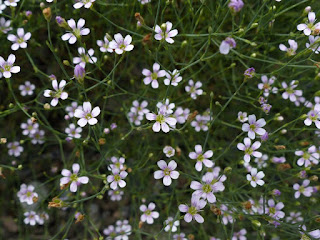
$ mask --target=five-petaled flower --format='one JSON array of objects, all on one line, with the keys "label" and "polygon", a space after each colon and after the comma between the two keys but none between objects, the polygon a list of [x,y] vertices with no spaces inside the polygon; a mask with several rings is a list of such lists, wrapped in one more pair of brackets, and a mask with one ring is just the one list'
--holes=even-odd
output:
[{"label": "five-petaled flower", "polygon": [[71,171],[67,169],[63,169],[61,173],[63,177],[60,180],[60,185],[63,186],[63,185],[70,184],[70,191],[72,192],[76,192],[79,185],[80,186],[82,184],[86,184],[89,182],[89,178],[85,176],[81,176],[81,177],[78,176],[80,169],[80,165],[76,163],[75,162],[72,166],[72,169],[73,173],[71,173]]},{"label": "five-petaled flower", "polygon": [[161,27],[158,25],[155,26],[155,33],[156,33],[154,37],[155,39],[160,41],[160,40],[164,39],[167,42],[171,44],[175,42],[174,41],[172,38],[176,36],[178,34],[178,30],[176,29],[172,29],[172,23],[168,21],[167,22],[162,24]]},{"label": "five-petaled flower", "polygon": [[80,118],[77,122],[80,127],[83,127],[87,125],[88,122],[89,124],[90,125],[94,125],[99,121],[95,118],[100,114],[100,109],[98,106],[92,109],[92,106],[90,102],[84,102],[82,108],[81,106],[77,109],[75,111],[74,115],[76,118]]},{"label": "five-petaled flower", "polygon": [[68,93],[64,91],[63,92],[65,85],[66,87],[66,82],[65,80],[61,80],[58,86],[58,83],[56,79],[55,78],[52,82],[52,86],[54,90],[45,90],[44,92],[44,96],[46,97],[50,97],[54,98],[52,99],[50,104],[53,106],[55,106],[58,104],[59,100],[60,99],[64,100],[68,98]]},{"label": "five-petaled flower", "polygon": [[73,44],[82,36],[87,35],[90,33],[90,29],[88,28],[84,28],[85,22],[85,20],[81,18],[80,18],[77,23],[77,25],[74,19],[71,19],[67,21],[68,25],[71,29],[71,31],[69,31],[63,35],[61,37],[63,41],[67,41],[70,43],[68,44]]},{"label": "five-petaled flower", "polygon": [[178,179],[179,175],[179,172],[175,170],[177,166],[177,163],[173,160],[172,160],[167,164],[164,160],[160,160],[157,164],[161,170],[158,170],[154,172],[154,177],[155,179],[159,179],[163,178],[163,183],[166,187],[167,186],[171,185],[172,181],[172,179]]}]

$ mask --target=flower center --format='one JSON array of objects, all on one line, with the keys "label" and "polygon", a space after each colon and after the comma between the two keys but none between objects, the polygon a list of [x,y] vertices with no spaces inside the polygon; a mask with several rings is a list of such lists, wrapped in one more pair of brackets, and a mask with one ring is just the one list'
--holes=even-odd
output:
[{"label": "flower center", "polygon": [[78,177],[77,178],[77,173],[76,175],[75,173],[71,175],[70,178],[72,182],[77,181]]},{"label": "flower center", "polygon": [[251,155],[253,153],[253,149],[249,147],[250,148],[245,149],[245,154]]},{"label": "flower center", "polygon": [[154,72],[151,74],[151,78],[154,80],[156,80],[158,76],[156,72]]},{"label": "flower center", "polygon": [[165,122],[165,118],[162,114],[158,114],[160,115],[157,115],[156,120],[158,122],[161,124]]},{"label": "flower center", "polygon": [[197,213],[197,209],[193,206],[192,206],[188,209],[188,213],[192,215],[195,215]]},{"label": "flower center", "polygon": [[169,168],[165,168],[163,172],[165,174],[163,175],[168,175],[169,177],[170,173],[170,169]]},{"label": "flower center", "polygon": [[250,128],[253,132],[256,128],[257,127],[253,124],[252,125],[251,123]]},{"label": "flower center", "polygon": [[306,151],[303,155],[304,160],[305,159],[309,159],[311,155],[307,152]]},{"label": "flower center", "polygon": [[81,34],[80,31],[81,30],[77,28],[73,30],[73,34],[74,34],[76,38],[80,38]]},{"label": "flower center", "polygon": [[208,193],[212,191],[212,189],[210,185],[209,184],[205,184],[205,186],[204,184],[202,188],[203,192]]},{"label": "flower center", "polygon": [[276,213],[276,209],[274,207],[270,207],[272,208],[269,208],[269,212],[272,214],[275,214]]},{"label": "flower center", "polygon": [[26,194],[27,197],[30,197],[32,194],[29,190]]},{"label": "flower center", "polygon": [[204,160],[204,156],[201,154],[199,154],[199,156],[197,158],[198,161],[202,162]]},{"label": "flower center", "polygon": [[151,215],[151,209],[150,211],[149,209],[145,211],[146,216],[147,215]]},{"label": "flower center", "polygon": [[115,175],[114,178],[115,181],[120,181],[121,179],[122,178],[118,175]]},{"label": "flower center", "polygon": [[85,118],[89,120],[89,119],[93,118],[92,117],[91,113],[87,113],[85,116]]}]

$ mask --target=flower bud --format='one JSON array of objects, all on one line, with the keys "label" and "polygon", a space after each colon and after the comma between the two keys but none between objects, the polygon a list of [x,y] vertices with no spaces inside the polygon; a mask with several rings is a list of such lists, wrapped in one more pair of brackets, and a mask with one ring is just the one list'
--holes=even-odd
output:
[{"label": "flower bud", "polygon": [[48,21],[50,21],[52,16],[51,9],[50,7],[43,9],[42,13],[43,13],[44,18]]},{"label": "flower bud", "polygon": [[85,73],[86,75],[85,70],[82,66],[80,66],[79,64],[75,66],[74,71],[74,76],[77,81],[81,84],[83,84],[84,83]]},{"label": "flower bud", "polygon": [[56,19],[57,24],[61,27],[68,29],[69,27],[65,19],[60,16],[57,16]]}]

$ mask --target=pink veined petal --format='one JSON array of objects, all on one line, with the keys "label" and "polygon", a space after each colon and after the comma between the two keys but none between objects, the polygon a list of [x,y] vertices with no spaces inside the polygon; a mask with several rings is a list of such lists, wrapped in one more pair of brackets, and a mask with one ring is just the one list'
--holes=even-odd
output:
[{"label": "pink veined petal", "polygon": [[85,20],[81,18],[80,18],[77,23],[77,28],[80,29],[85,25]]},{"label": "pink veined petal", "polygon": [[151,211],[151,216],[156,219],[157,218],[159,217],[159,213],[155,211],[153,211],[152,213]]},{"label": "pink veined petal", "polygon": [[171,171],[170,173],[170,177],[173,179],[178,179],[180,174],[179,173],[178,171]]},{"label": "pink veined petal", "polygon": [[207,194],[207,199],[209,203],[213,203],[216,202],[216,198],[214,194],[211,192]]},{"label": "pink veined petal", "polygon": [[151,76],[151,74],[152,74],[150,70],[146,69],[143,69],[142,72],[143,75],[146,76]]},{"label": "pink veined petal", "polygon": [[199,214],[195,214],[194,216],[195,220],[199,223],[203,223],[204,222],[204,218]]},{"label": "pink veined petal", "polygon": [[66,84],[66,81],[65,80],[61,80],[59,84],[59,89],[64,88]]},{"label": "pink veined petal", "polygon": [[308,118],[304,120],[304,124],[307,126],[310,126],[312,123],[312,121]]},{"label": "pink veined petal", "polygon": [[160,65],[158,63],[154,63],[153,66],[153,70],[154,72],[158,72],[160,69]]},{"label": "pink veined petal", "polygon": [[195,165],[195,169],[200,172],[202,169],[202,162],[198,161],[197,162]]},{"label": "pink veined petal", "polygon": [[251,146],[251,142],[250,138],[244,138],[244,145],[247,147]]},{"label": "pink veined petal", "polygon": [[156,122],[154,123],[152,128],[154,132],[159,132],[160,130],[161,125],[160,124],[159,122]]},{"label": "pink veined petal", "polygon": [[50,103],[52,107],[53,105],[53,107],[56,106],[58,103],[58,98],[53,98]]},{"label": "pink veined petal", "polygon": [[157,115],[153,113],[147,113],[146,115],[146,119],[152,121],[152,120],[156,120]]},{"label": "pink veined petal", "polygon": [[258,158],[262,157],[262,153],[257,151],[254,151],[252,154],[253,156]]},{"label": "pink veined petal", "polygon": [[7,62],[11,65],[13,65],[16,59],[15,55],[14,54],[10,54],[8,57]]},{"label": "pink veined petal", "polygon": [[154,178],[156,179],[160,179],[164,177],[164,174],[162,170],[156,170],[158,171],[154,172]]},{"label": "pink veined petal", "polygon": [[114,35],[114,38],[115,40],[118,44],[123,42],[123,38],[121,34],[119,33],[118,33]]},{"label": "pink veined petal", "polygon": [[87,184],[89,182],[89,178],[85,176],[80,177],[78,178],[78,182],[82,183],[83,184]]},{"label": "pink veined petal", "polygon": [[172,30],[168,33],[168,35],[170,38],[174,37],[178,34],[178,30],[176,29]]},{"label": "pink veined petal", "polygon": [[129,45],[132,41],[132,37],[130,35],[126,35],[126,37],[124,39],[124,43],[125,45]]},{"label": "pink veined petal", "polygon": [[250,155],[249,154],[245,154],[244,157],[244,161],[248,163],[249,161],[250,163]]},{"label": "pink veined petal", "polygon": [[84,127],[88,122],[87,119],[83,118],[80,118],[77,122],[77,123],[80,127]]},{"label": "pink veined petal", "polygon": [[74,44],[77,40],[77,38],[73,35],[71,35],[68,42],[70,43],[68,44]]},{"label": "pink veined petal", "polygon": [[307,25],[305,24],[300,24],[298,25],[297,26],[297,30],[302,31],[307,28]]},{"label": "pink veined petal", "polygon": [[311,33],[311,29],[307,28],[305,28],[304,31],[303,31],[306,36],[309,36]]},{"label": "pink veined petal", "polygon": [[75,29],[76,28],[76,24],[74,20],[75,19],[71,19],[67,21],[68,24],[70,28]]},{"label": "pink veined petal", "polygon": [[100,108],[99,107],[95,107],[92,111],[91,114],[93,117],[97,117],[100,113]]},{"label": "pink veined petal", "polygon": [[175,118],[171,117],[167,117],[165,120],[165,122],[169,124],[171,126],[176,125],[177,121]]},{"label": "pink veined petal", "polygon": [[213,151],[211,150],[209,150],[207,151],[202,155],[206,158],[211,158],[213,155]]},{"label": "pink veined petal", "polygon": [[83,111],[87,113],[91,112],[92,108],[91,103],[89,102],[84,102],[83,105]]},{"label": "pink veined petal", "polygon": [[70,33],[65,33],[65,34],[61,36],[61,39],[64,41],[66,41],[70,39],[72,37],[70,36],[74,36]]},{"label": "pink veined petal", "polygon": [[202,146],[200,145],[196,145],[195,148],[195,152],[198,154],[202,154]]},{"label": "pink veined petal", "polygon": [[188,206],[184,204],[180,204],[179,207],[178,206],[180,212],[187,212],[188,210]]},{"label": "pink veined petal", "polygon": [[309,12],[308,15],[308,19],[310,23],[313,23],[315,20],[315,13],[313,12]]},{"label": "pink veined petal", "polygon": [[261,171],[259,172],[258,173],[256,176],[261,179],[262,178],[266,175]]},{"label": "pink veined petal", "polygon": [[80,169],[80,165],[77,163],[73,164],[72,167],[73,173],[78,173]]},{"label": "pink veined petal", "polygon": [[30,39],[31,37],[31,33],[29,32],[25,34],[24,39],[26,41]]},{"label": "pink veined petal", "polygon": [[70,180],[70,178],[68,177],[62,177],[60,180],[60,184],[68,184]]},{"label": "pink veined petal", "polygon": [[15,35],[11,34],[10,33],[7,37],[8,40],[12,42],[16,42],[17,38]]},{"label": "pink veined petal", "polygon": [[157,80],[153,80],[151,83],[152,88],[157,89],[159,86],[159,84]]},{"label": "pink veined petal", "polygon": [[255,150],[259,148],[260,148],[261,144],[259,141],[256,141],[256,143],[255,141],[251,147],[254,151]]},{"label": "pink veined petal", "polygon": [[126,186],[126,182],[124,180],[120,180],[118,183],[120,188],[124,188]]},{"label": "pink veined petal", "polygon": [[248,132],[250,128],[250,125],[248,123],[244,123],[242,126],[242,131]]},{"label": "pink veined petal", "polygon": [[159,160],[157,163],[158,167],[163,170],[168,167],[167,163],[163,160]]},{"label": "pink veined petal", "polygon": [[169,127],[167,123],[162,123],[161,126],[162,131],[166,133],[170,131]]},{"label": "pink veined petal", "polygon": [[150,210],[154,210],[156,206],[153,202],[150,202],[148,206],[149,211]]},{"label": "pink veined petal", "polygon": [[77,184],[74,180],[70,185],[70,191],[72,192],[76,192],[77,190]]},{"label": "pink veined petal", "polygon": [[88,120],[88,123],[91,125],[93,125],[97,124],[98,120],[96,118],[92,118]]},{"label": "pink veined petal", "polygon": [[250,182],[251,186],[255,188],[257,186],[256,182],[252,181]]},{"label": "pink veined petal", "polygon": [[204,161],[203,159],[203,163],[206,167],[210,168],[213,167],[214,163],[210,160],[205,159]]},{"label": "pink veined petal", "polygon": [[190,222],[192,221],[192,215],[189,213],[188,213],[184,216],[184,220],[189,223]]},{"label": "pink veined petal", "polygon": [[139,211],[145,212],[147,209],[146,205],[141,205],[139,209],[141,210]]},{"label": "pink veined petal", "polygon": [[228,54],[230,50],[230,46],[226,41],[222,41],[222,43],[220,45],[219,50],[221,54],[226,55]]},{"label": "pink veined petal", "polygon": [[64,100],[68,98],[68,93],[66,92],[62,92],[60,96],[61,99]]},{"label": "pink veined petal", "polygon": [[10,70],[12,73],[16,73],[20,72],[20,67],[18,66],[14,66],[10,68],[12,69]]},{"label": "pink veined petal", "polygon": [[90,29],[88,28],[83,28],[80,32],[80,33],[83,37],[84,34],[84,36],[89,34],[90,33]]},{"label": "pink veined petal", "polygon": [[61,173],[63,176],[67,177],[71,176],[71,171],[67,170],[68,169],[63,169]]},{"label": "pink veined petal", "polygon": [[201,183],[196,181],[192,181],[190,185],[190,188],[194,190],[197,190],[202,189],[202,184]]},{"label": "pink veined petal", "polygon": [[125,51],[132,51],[134,47],[134,45],[129,45],[125,47]]},{"label": "pink veined petal", "polygon": [[238,149],[242,151],[244,151],[246,149],[244,144],[242,143],[238,143],[237,146]]},{"label": "pink veined petal", "polygon": [[82,7],[83,5],[83,3],[82,2],[78,2],[76,3],[72,6],[76,9],[78,9]]},{"label": "pink veined petal", "polygon": [[256,123],[257,127],[261,127],[260,128],[266,125],[266,123],[265,119],[261,118],[263,119],[259,119]]},{"label": "pink veined petal", "polygon": [[251,130],[249,130],[248,135],[249,138],[254,139],[255,139],[255,132]]},{"label": "pink veined petal", "polygon": [[171,176],[166,175],[166,177],[165,175],[163,179],[163,183],[166,187],[167,186],[171,185],[172,181],[170,177]]},{"label": "pink veined petal", "polygon": [[177,163],[173,160],[171,160],[168,165],[168,167],[170,170],[174,170],[177,166]]}]

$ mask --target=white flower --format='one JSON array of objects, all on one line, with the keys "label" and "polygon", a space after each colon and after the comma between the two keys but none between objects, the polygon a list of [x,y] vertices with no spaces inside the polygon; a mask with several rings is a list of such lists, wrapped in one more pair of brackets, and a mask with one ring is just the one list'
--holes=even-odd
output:
[{"label": "white flower", "polygon": [[140,218],[141,221],[143,222],[147,222],[149,224],[153,224],[154,220],[155,219],[159,217],[159,213],[155,211],[152,211],[155,209],[156,205],[152,202],[150,203],[149,203],[148,207],[145,205],[144,204],[140,206],[139,210],[143,212],[143,213]]},{"label": "white flower", "polygon": [[120,33],[118,33],[114,35],[114,40],[113,40],[109,43],[109,47],[113,49],[114,49],[117,54],[121,54],[127,51],[132,51],[134,47],[135,46],[131,44],[132,40],[132,38],[130,35],[126,35],[125,39]]},{"label": "white flower", "polygon": [[301,193],[302,194],[307,197],[310,197],[312,195],[313,191],[313,187],[309,186],[308,188],[309,183],[310,185],[310,180],[306,179],[305,179],[302,184],[301,186],[297,183],[296,182],[293,186],[293,189],[297,191],[295,193],[294,195],[296,199],[300,197]]},{"label": "white flower", "polygon": [[168,157],[173,157],[175,154],[175,149],[173,147],[169,146],[165,146],[163,150],[163,152],[166,156],[166,157],[170,158]]},{"label": "white flower", "polygon": [[252,168],[251,171],[251,173],[246,176],[248,181],[250,181],[251,186],[255,188],[258,185],[263,186],[265,182],[262,180],[260,179],[264,178],[265,175],[262,170],[261,172],[260,170],[258,173],[256,168]]},{"label": "white flower", "polygon": [[315,25],[316,17],[314,12],[309,12],[308,15],[308,21],[310,21],[306,24],[300,24],[297,26],[297,30],[302,31],[303,31],[306,36],[309,36],[310,34],[314,34],[320,30],[320,23],[316,23]]},{"label": "white flower", "polygon": [[20,48],[25,48],[27,47],[27,43],[26,43],[31,37],[31,33],[29,32],[25,33],[23,28],[18,28],[17,31],[17,36],[12,34],[9,34],[7,38],[9,41],[13,42],[13,46],[12,44],[11,49],[15,51],[19,49]]},{"label": "white flower", "polygon": [[112,53],[113,51],[113,50],[110,46],[110,42],[107,37],[108,36],[104,36],[104,40],[103,41],[101,40],[97,40],[97,44],[100,48],[100,51],[103,52],[108,52]]},{"label": "white flower", "polygon": [[164,160],[161,160],[157,162],[157,164],[161,170],[156,170],[158,171],[154,172],[154,177],[155,179],[159,179],[163,178],[163,183],[166,187],[167,186],[171,185],[172,181],[171,179],[178,179],[179,175],[179,172],[175,170],[177,166],[177,163],[173,160],[170,161],[168,165],[167,164]]},{"label": "white flower", "polygon": [[199,96],[203,94],[203,90],[202,89],[198,89],[202,87],[202,83],[199,81],[198,80],[195,84],[194,82],[191,78],[188,82],[189,85],[185,87],[185,91],[189,93],[190,94],[192,99],[196,99],[198,94]]},{"label": "white flower", "polygon": [[153,120],[157,121],[154,123],[152,128],[154,132],[159,132],[161,128],[161,130],[166,133],[170,131],[170,130],[169,126],[174,127],[175,127],[177,121],[174,117],[170,117],[164,109],[159,109],[158,112],[158,114],[151,113],[147,113],[146,116],[147,120],[151,121],[155,121]]},{"label": "white flower", "polygon": [[158,63],[154,63],[153,66],[153,72],[147,69],[143,69],[142,73],[145,77],[143,80],[144,84],[147,85],[151,83],[152,88],[156,89],[157,88],[159,87],[158,78],[164,77],[166,74],[165,70],[160,70],[160,66]]},{"label": "white flower", "polygon": [[38,196],[39,195],[35,192],[34,191],[35,187],[32,185],[30,185],[22,184],[18,193],[17,194],[21,203],[25,202],[29,205],[32,205],[34,203],[33,198],[37,198]]},{"label": "white flower", "polygon": [[309,37],[309,42],[311,43],[306,43],[306,47],[312,50],[315,54],[319,54],[320,50],[320,41],[319,39],[320,37],[318,36],[315,37],[311,35]]},{"label": "white flower", "polygon": [[7,0],[3,2],[5,3],[5,5],[12,7],[16,7],[18,2],[21,0]]},{"label": "white flower", "polygon": [[248,120],[247,113],[245,112],[240,112],[242,111],[238,112],[238,120],[243,123],[247,121]]},{"label": "white flower", "polygon": [[81,0],[79,1],[72,6],[76,9],[78,9],[84,6],[86,8],[90,8],[93,2],[95,2],[95,0]]},{"label": "white flower", "polygon": [[177,227],[180,225],[180,221],[178,220],[174,221],[174,218],[172,217],[168,217],[165,221],[165,225],[166,225],[164,229],[167,232],[175,232],[177,231]]},{"label": "white flower", "polygon": [[25,85],[19,85],[19,89],[21,92],[21,96],[32,95],[33,95],[33,90],[35,89],[35,85],[30,83],[31,82],[27,81],[23,84]]},{"label": "white flower", "polygon": [[151,2],[151,0],[137,0],[143,5],[147,3]]},{"label": "white flower", "polygon": [[264,93],[263,93],[265,97],[268,97],[270,92],[275,93],[279,92],[278,91],[278,88],[274,87],[272,87],[272,85],[276,79],[274,76],[270,77],[270,79],[265,75],[264,74],[261,78],[262,83],[259,83],[258,86],[259,89],[264,91]]},{"label": "white flower", "polygon": [[100,114],[100,109],[98,106],[96,107],[92,110],[92,106],[90,102],[84,102],[82,108],[81,106],[75,111],[74,115],[76,118],[80,118],[77,122],[78,125],[82,127],[83,127],[89,123],[89,125],[94,125],[99,121],[95,118]]},{"label": "white flower", "polygon": [[16,142],[9,142],[7,145],[8,149],[8,153],[10,156],[14,156],[16,157],[20,156],[24,149],[22,146],[20,146],[19,142],[15,141]]},{"label": "white flower", "polygon": [[288,42],[290,47],[288,49],[284,44],[280,44],[279,47],[280,50],[283,51],[287,52],[288,57],[289,56],[292,56],[296,54],[296,49],[297,51],[298,46],[297,42],[295,40],[289,39]]},{"label": "white flower", "polygon": [[229,37],[228,37],[223,41],[221,43],[219,49],[220,53],[226,55],[228,54],[230,50],[236,47],[236,43],[234,39]]},{"label": "white flower", "polygon": [[302,150],[295,151],[295,155],[300,157],[297,162],[298,167],[299,166],[303,166],[304,165],[306,167],[311,166],[309,165],[313,164],[317,165],[319,162],[319,158],[320,156],[318,152],[317,151],[316,147],[314,145],[310,147],[309,147],[307,151],[300,151]]},{"label": "white flower", "polygon": [[107,181],[110,183],[110,188],[114,190],[118,189],[118,185],[120,188],[124,188],[126,186],[126,182],[122,179],[125,179],[127,177],[128,173],[126,171],[122,170],[119,169],[114,167],[112,170],[112,175],[108,175],[107,177]]},{"label": "white flower", "polygon": [[195,163],[195,168],[197,171],[201,171],[202,169],[202,164],[204,164],[207,168],[213,167],[214,163],[210,160],[208,159],[211,158],[213,155],[213,151],[211,150],[209,150],[204,153],[201,145],[196,145],[195,148],[195,152],[190,152],[189,154],[189,158],[194,159],[192,160],[197,160],[196,165]]},{"label": "white flower", "polygon": [[23,130],[22,134],[25,135],[31,135],[35,133],[38,129],[39,128],[39,124],[38,123],[34,123],[30,118],[29,120],[28,118],[27,123],[23,123],[20,125]]},{"label": "white flower", "polygon": [[179,211],[185,213],[184,220],[188,223],[192,221],[194,218],[198,223],[202,223],[204,222],[204,218],[198,213],[205,207],[206,203],[206,201],[202,200],[197,197],[192,197],[191,200],[191,206],[189,207],[188,205],[184,204],[180,204],[179,207]]},{"label": "white flower", "polygon": [[80,57],[75,57],[73,58],[73,62],[74,64],[78,64],[85,69],[86,63],[90,62],[89,63],[93,64],[97,62],[97,58],[92,55],[94,55],[94,51],[93,49],[89,49],[88,52],[88,54],[86,54],[86,50],[82,47],[80,47],[79,46],[78,51]]},{"label": "white flower", "polygon": [[182,80],[182,76],[181,78],[179,71],[176,69],[172,72],[166,72],[166,79],[164,79],[164,84],[167,85],[177,86],[179,82],[183,81]]},{"label": "white flower", "polygon": [[310,126],[313,123],[315,123],[315,125],[319,130],[320,128],[320,104],[318,103],[316,104],[315,104],[314,108],[308,112],[307,117],[304,121],[304,123],[306,126]]},{"label": "white flower", "polygon": [[71,123],[65,130],[65,132],[68,136],[67,140],[68,139],[79,138],[81,137],[82,128],[80,127],[76,127],[75,124]]},{"label": "white flower", "polygon": [[58,83],[56,79],[55,78],[52,82],[52,86],[54,90],[45,90],[44,92],[44,96],[46,97],[50,97],[54,98],[51,101],[51,106],[55,106],[58,104],[59,100],[60,99],[64,100],[68,98],[68,93],[64,91],[63,92],[65,85],[66,87],[66,82],[65,80],[61,80],[58,86]]},{"label": "white flower", "polygon": [[172,29],[172,23],[168,21],[167,22],[161,25],[161,27],[158,25],[155,26],[155,33],[156,33],[154,37],[155,39],[160,41],[160,40],[164,39],[167,42],[171,44],[175,42],[174,41],[172,38],[176,36],[178,34],[178,30],[176,29]]},{"label": "white flower", "polygon": [[89,178],[85,176],[78,177],[78,174],[80,169],[80,165],[76,163],[72,165],[73,174],[72,172],[66,169],[63,169],[61,173],[63,177],[60,180],[60,186],[65,185],[70,183],[70,191],[72,192],[76,192],[79,185],[83,184],[87,184],[89,182]]},{"label": "white flower", "polygon": [[72,30],[66,33],[61,37],[63,41],[68,41],[70,45],[71,44],[74,44],[77,40],[79,38],[82,36],[87,35],[90,33],[90,29],[88,28],[83,28],[85,24],[85,20],[81,18],[80,18],[76,24],[74,19],[71,19],[67,21],[68,24],[71,29]]},{"label": "white flower", "polygon": [[166,114],[172,114],[173,112],[174,107],[175,109],[175,105],[174,103],[170,103],[169,99],[166,99],[164,103],[160,102],[158,102],[156,106],[158,107],[156,108],[163,110],[161,111],[165,111]]},{"label": "white flower", "polygon": [[289,86],[284,82],[282,82],[282,87],[284,88],[285,92],[282,93],[282,97],[283,99],[287,99],[289,98],[291,102],[293,102],[297,101],[297,97],[303,96],[302,95],[302,90],[294,90],[298,85],[295,80],[294,80],[290,82],[290,86]]},{"label": "white flower", "polygon": [[266,132],[266,130],[261,127],[264,127],[266,125],[266,121],[262,118],[257,121],[255,115],[249,115],[248,119],[248,123],[244,123],[242,126],[242,130],[245,132],[248,132],[248,137],[252,139],[255,139],[255,134],[257,134],[261,136],[265,134]]},{"label": "white flower", "polygon": [[28,224],[32,226],[36,225],[37,220],[38,222],[39,216],[33,211],[29,211],[31,212],[25,212],[24,215],[25,217],[24,222],[27,226]]},{"label": "white flower", "polygon": [[0,77],[1,79],[2,75],[6,78],[11,78],[12,73],[16,73],[20,72],[20,67],[18,66],[13,66],[14,62],[15,62],[16,58],[14,54],[10,54],[6,62],[0,55]]},{"label": "white flower", "polygon": [[262,144],[258,141],[254,142],[251,146],[251,142],[250,138],[244,138],[244,145],[243,143],[239,143],[237,144],[237,148],[245,153],[244,157],[244,161],[246,162],[250,162],[250,157],[251,155],[258,158],[262,157],[262,153],[254,150],[257,150],[261,145]]},{"label": "white flower", "polygon": [[[12,27],[10,27],[11,24],[11,20],[7,20],[3,17],[1,17],[0,20],[0,31],[6,34],[8,31],[12,30]],[[6,6],[7,5],[1,4],[1,0],[0,1],[0,13],[1,15],[2,11]]]}]

